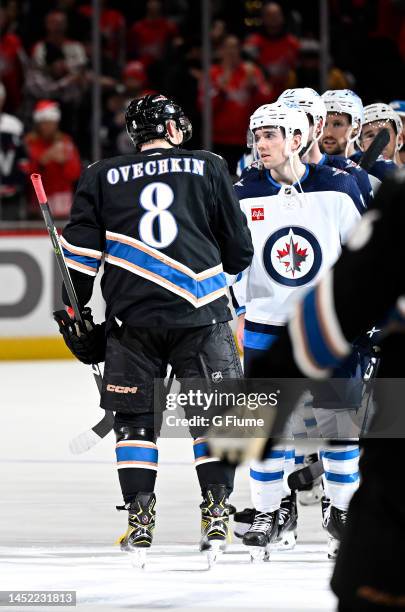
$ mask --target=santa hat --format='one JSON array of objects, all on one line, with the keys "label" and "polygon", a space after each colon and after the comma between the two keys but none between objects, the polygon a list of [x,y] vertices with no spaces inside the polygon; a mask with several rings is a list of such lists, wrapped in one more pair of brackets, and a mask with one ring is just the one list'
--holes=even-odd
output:
[{"label": "santa hat", "polygon": [[59,105],[55,102],[50,100],[40,100],[35,106],[33,114],[33,118],[35,122],[46,121],[52,121],[59,122],[61,117]]},{"label": "santa hat", "polygon": [[132,78],[137,80],[143,83],[146,81],[146,74],[144,66],[140,61],[131,61],[125,65],[123,72],[123,77],[124,79],[128,78]]}]

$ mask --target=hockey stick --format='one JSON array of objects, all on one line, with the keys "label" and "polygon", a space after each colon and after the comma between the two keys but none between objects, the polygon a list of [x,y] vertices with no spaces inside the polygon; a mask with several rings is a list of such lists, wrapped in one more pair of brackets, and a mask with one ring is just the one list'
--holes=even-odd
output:
[{"label": "hockey stick", "polygon": [[364,153],[359,161],[359,164],[367,173],[377,160],[380,155],[389,142],[390,138],[389,131],[384,127],[376,136],[373,141],[369,147]]},{"label": "hockey stick", "polygon": [[305,490],[310,484],[324,473],[323,463],[322,460],[318,460],[313,463],[307,466],[293,472],[289,475],[287,481],[288,485],[291,490]]},{"label": "hockey stick", "polygon": [[[85,326],[79,306],[77,297],[63,253],[60,243],[59,236],[50,210],[40,174],[33,173],[30,177],[38,200],[48,233],[51,239],[59,269],[76,319],[81,327],[85,328]],[[71,452],[77,454],[86,451],[95,444],[111,430],[114,420],[114,416],[112,412],[106,411],[104,417],[90,430],[81,434],[72,440],[70,444]],[[98,364],[92,364],[92,372],[100,394],[102,387],[102,376]]]}]

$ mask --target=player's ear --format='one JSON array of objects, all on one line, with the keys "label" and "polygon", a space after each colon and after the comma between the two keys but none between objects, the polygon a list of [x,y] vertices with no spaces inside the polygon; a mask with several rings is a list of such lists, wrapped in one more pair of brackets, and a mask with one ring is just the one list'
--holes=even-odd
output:
[{"label": "player's ear", "polygon": [[291,141],[291,150],[293,153],[297,151],[301,145],[302,137],[301,133],[299,132],[298,132],[294,134]]},{"label": "player's ear", "polygon": [[170,138],[171,142],[177,145],[181,144],[181,143],[183,139],[183,135],[181,131],[177,127],[175,121],[171,120],[168,120],[166,124],[166,128]]}]

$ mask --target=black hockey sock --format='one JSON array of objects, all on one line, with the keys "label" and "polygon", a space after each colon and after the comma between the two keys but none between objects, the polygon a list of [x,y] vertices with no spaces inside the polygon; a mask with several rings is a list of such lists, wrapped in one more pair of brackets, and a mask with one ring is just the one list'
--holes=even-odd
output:
[{"label": "black hockey sock", "polygon": [[138,492],[150,492],[154,491],[157,471],[153,470],[136,468],[138,469],[126,468],[122,468],[118,470],[119,480],[124,501],[125,504],[132,502],[135,498]]},{"label": "black hockey sock", "polygon": [[196,466],[196,470],[203,497],[207,490],[209,485],[218,484],[225,484],[229,496],[232,493],[234,484],[235,466],[223,461],[211,461]]}]

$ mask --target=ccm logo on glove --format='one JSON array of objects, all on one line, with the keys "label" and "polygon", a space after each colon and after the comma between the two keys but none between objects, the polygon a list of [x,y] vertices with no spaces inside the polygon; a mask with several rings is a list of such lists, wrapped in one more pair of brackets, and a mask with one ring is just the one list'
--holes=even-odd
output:
[{"label": "ccm logo on glove", "polygon": [[108,384],[106,388],[107,390],[108,391],[118,393],[123,393],[128,394],[126,393],[131,393],[135,394],[137,392],[138,388],[139,387],[116,386],[118,385]]}]

